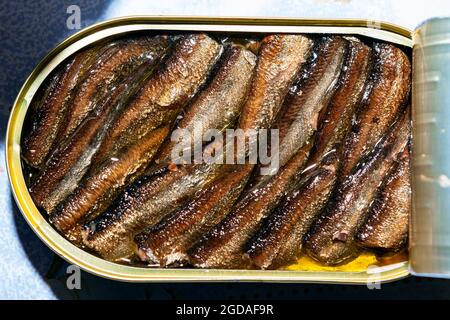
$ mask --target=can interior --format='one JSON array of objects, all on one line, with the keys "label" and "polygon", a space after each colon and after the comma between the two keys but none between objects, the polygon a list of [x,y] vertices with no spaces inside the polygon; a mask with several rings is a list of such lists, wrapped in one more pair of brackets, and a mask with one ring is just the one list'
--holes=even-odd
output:
[{"label": "can interior", "polygon": [[[107,22],[88,28],[69,38],[52,51],[35,69],[25,83],[14,105],[7,132],[7,164],[15,199],[27,221],[32,228],[51,249],[70,262],[78,264],[86,270],[105,277],[121,280],[134,281],[170,281],[185,280],[208,281],[236,280],[255,281],[297,281],[365,283],[374,276],[383,282],[404,277],[408,274],[408,253],[404,251],[389,256],[377,254],[373,252],[364,252],[353,261],[339,266],[325,266],[304,255],[294,264],[288,266],[283,270],[266,271],[251,270],[164,269],[145,268],[123,264],[112,263],[101,259],[76,247],[57,232],[35,206],[28,192],[27,186],[34,172],[20,159],[20,145],[21,139],[29,128],[29,107],[40,87],[49,76],[53,70],[74,53],[87,46],[100,41],[147,30],[175,33],[198,31],[206,31],[216,37],[249,38],[260,38],[270,32],[279,32],[279,28],[290,29],[286,26],[251,26],[261,29],[260,31],[247,30],[249,26],[241,31],[229,31],[230,25],[211,24],[206,26],[181,24],[170,25],[152,25],[150,19],[144,24],[135,24],[130,21],[122,24],[118,21]],[[382,29],[372,29],[365,27],[342,27],[336,28],[318,25],[301,26],[299,32],[320,35],[329,34],[328,29],[332,29],[333,33],[346,36],[354,34],[369,46],[374,39],[396,42],[412,59],[410,39],[397,33]],[[119,25],[111,28],[108,23]],[[216,30],[219,26],[223,30]],[[372,38],[371,31],[375,33]],[[382,37],[377,33],[382,32]]]}]

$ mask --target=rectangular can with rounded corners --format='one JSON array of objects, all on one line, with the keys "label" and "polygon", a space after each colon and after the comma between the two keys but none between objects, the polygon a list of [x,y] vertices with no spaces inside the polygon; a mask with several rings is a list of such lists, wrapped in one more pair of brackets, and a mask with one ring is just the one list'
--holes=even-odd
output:
[{"label": "rectangular can with rounded corners", "polygon": [[361,20],[349,20],[279,19],[191,17],[167,17],[138,16],[115,19],[99,23],[82,30],[65,40],[49,53],[35,68],[24,84],[14,104],[7,129],[6,144],[7,168],[14,197],[23,215],[30,226],[46,245],[63,258],[89,272],[110,279],[133,282],[226,281],[335,283],[364,284],[387,282],[404,278],[410,274],[409,261],[401,261],[379,267],[375,266],[360,268],[352,267],[334,270],[333,268],[311,268],[307,270],[227,270],[205,269],[170,269],[144,268],[113,263],[103,260],[80,249],[61,236],[47,221],[41,214],[33,202],[26,186],[20,158],[20,145],[22,128],[27,111],[33,97],[44,80],[64,59],[82,48],[102,39],[136,31],[150,30],[155,31],[178,31],[182,32],[197,31],[215,32],[235,34],[256,33],[304,33],[356,35],[391,42],[409,48],[413,48],[413,35],[411,31],[389,23]]}]

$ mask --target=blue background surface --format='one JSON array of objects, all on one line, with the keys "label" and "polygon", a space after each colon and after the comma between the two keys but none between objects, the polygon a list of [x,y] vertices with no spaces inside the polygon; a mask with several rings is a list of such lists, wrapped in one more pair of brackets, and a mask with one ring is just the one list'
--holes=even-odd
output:
[{"label": "blue background surface", "polygon": [[42,57],[63,39],[77,31],[66,28],[67,7],[74,4],[80,6],[82,27],[112,17],[134,14],[146,14],[248,16],[335,17],[378,19],[396,23],[412,29],[424,19],[434,16],[450,15],[450,5],[445,1],[370,1],[332,0],[286,1],[282,3],[274,0],[246,1],[241,0],[213,1],[208,0],[138,1],[123,0],[113,1],[8,1],[0,0],[0,7],[0,217],[0,299],[203,299],[299,298],[303,299],[364,298],[382,299],[405,298],[428,299],[450,299],[450,281],[424,278],[410,278],[381,286],[381,290],[370,290],[363,286],[328,285],[240,283],[212,284],[132,284],[110,281],[82,272],[81,290],[68,290],[65,284],[67,263],[56,256],[36,237],[18,211],[10,192],[4,161],[4,138],[8,116],[14,99],[27,76]]}]

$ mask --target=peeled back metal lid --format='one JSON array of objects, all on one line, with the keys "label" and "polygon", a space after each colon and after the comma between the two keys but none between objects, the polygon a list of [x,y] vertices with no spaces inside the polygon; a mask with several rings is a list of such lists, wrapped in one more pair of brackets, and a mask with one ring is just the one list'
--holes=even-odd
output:
[{"label": "peeled back metal lid", "polygon": [[413,38],[413,77],[412,100],[413,134],[413,165],[412,169],[413,189],[413,206],[410,231],[410,270],[412,274],[426,276],[450,278],[450,18],[435,18],[425,22],[416,29]]}]

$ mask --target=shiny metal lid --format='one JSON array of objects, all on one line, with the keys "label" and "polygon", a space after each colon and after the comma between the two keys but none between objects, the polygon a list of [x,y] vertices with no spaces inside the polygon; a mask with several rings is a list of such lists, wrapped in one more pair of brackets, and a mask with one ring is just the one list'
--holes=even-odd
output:
[{"label": "shiny metal lid", "polygon": [[443,277],[450,277],[450,18],[435,18],[425,22],[416,29],[413,38],[413,86],[412,90],[413,144],[413,210],[411,219],[410,242],[410,265],[411,273],[424,276]]}]

